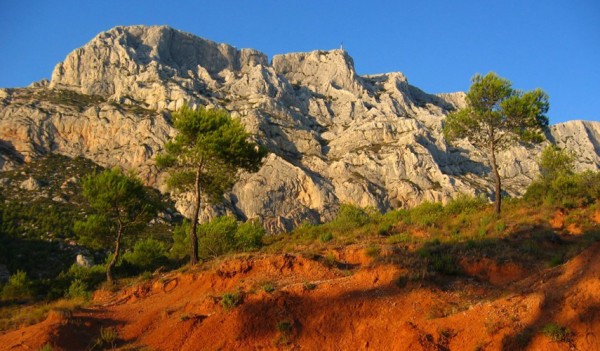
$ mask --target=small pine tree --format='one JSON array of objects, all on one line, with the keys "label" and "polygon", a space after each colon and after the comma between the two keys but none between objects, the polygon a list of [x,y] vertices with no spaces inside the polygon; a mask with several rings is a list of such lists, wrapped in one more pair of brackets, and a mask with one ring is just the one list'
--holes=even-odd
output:
[{"label": "small pine tree", "polygon": [[122,236],[130,235],[147,224],[149,220],[156,215],[157,203],[150,195],[140,180],[131,175],[124,174],[118,167],[114,169],[91,175],[83,179],[83,194],[96,213],[88,216],[86,220],[76,222],[74,228],[83,243],[94,248],[106,248],[111,246],[111,242],[114,243],[113,254],[106,268],[106,278],[109,283],[113,282],[112,270],[118,261],[122,250]]},{"label": "small pine tree", "polygon": [[257,171],[261,164],[262,159],[266,154],[266,150],[249,140],[250,137],[239,120],[231,118],[227,112],[222,110],[193,109],[185,106],[173,115],[174,126],[179,133],[173,140],[166,143],[164,152],[157,157],[157,165],[161,168],[170,169],[170,177],[167,184],[174,190],[192,192],[195,199],[192,217],[190,221],[190,241],[191,247],[190,264],[197,264],[199,257],[197,228],[202,201],[210,203],[217,203],[222,200],[223,194],[231,188],[237,179],[238,168],[248,171]]},{"label": "small pine tree", "polygon": [[501,213],[501,180],[496,156],[499,151],[514,145],[518,142],[527,143],[537,143],[544,140],[543,131],[548,127],[548,119],[545,115],[549,108],[548,95],[540,89],[524,92],[513,89],[509,81],[491,72],[484,76],[478,74],[473,77],[471,86],[466,97],[467,106],[463,109],[449,114],[446,119],[444,126],[444,134],[449,143],[457,139],[465,138],[476,147],[487,152],[493,172],[495,183],[495,209],[497,214]]}]

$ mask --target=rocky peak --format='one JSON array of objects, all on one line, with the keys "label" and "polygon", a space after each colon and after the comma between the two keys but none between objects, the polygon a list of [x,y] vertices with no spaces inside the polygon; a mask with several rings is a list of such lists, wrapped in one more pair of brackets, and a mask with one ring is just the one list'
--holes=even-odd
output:
[{"label": "rocky peak", "polygon": [[64,88],[77,91],[84,94],[103,96],[118,101],[129,99],[156,109],[177,109],[186,101],[194,103],[204,101],[199,95],[212,83],[222,81],[232,72],[248,69],[254,66],[268,64],[266,55],[251,49],[238,50],[230,45],[217,43],[165,26],[119,26],[100,34],[87,44],[69,54],[64,62],[58,64],[54,70],[50,84],[50,88]]},{"label": "rocky peak", "polygon": [[[165,176],[154,167],[154,157],[175,134],[168,113],[187,103],[223,108],[242,121],[255,138],[271,151],[260,171],[252,174],[244,174],[228,196],[224,206],[206,209],[204,217],[231,212],[242,218],[260,217],[271,231],[287,230],[307,220],[314,222],[331,219],[341,202],[375,207],[381,210],[415,205],[425,201],[446,201],[461,193],[490,195],[493,189],[487,155],[464,142],[454,147],[447,145],[442,134],[443,121],[448,111],[465,106],[465,93],[430,94],[410,84],[400,72],[362,76],[356,74],[352,58],[342,50],[276,55],[270,65],[265,55],[253,49],[238,49],[226,44],[220,44],[164,26],[130,26],[114,28],[97,36],[87,44],[71,53],[56,67],[50,83],[42,83],[23,89],[0,89],[0,168],[6,169],[48,153],[86,157],[104,166],[119,166],[136,171],[146,182],[163,190]],[[600,162],[600,122],[570,122],[551,127],[549,141],[576,151],[578,156],[577,170],[598,169]],[[519,196],[538,173],[537,158],[543,145],[529,149],[517,146],[498,155],[506,193]],[[190,212],[189,196],[184,194],[178,198],[178,207],[184,214]]]},{"label": "rocky peak", "polygon": [[342,89],[354,92],[360,91],[358,78],[355,72],[353,59],[349,56],[347,52],[341,49],[326,51],[319,50],[306,53],[294,53],[278,55],[274,56],[272,62],[273,69],[279,74],[283,75],[291,83],[298,86],[302,85],[307,87],[311,90],[318,93],[328,95],[333,90],[338,90]]}]

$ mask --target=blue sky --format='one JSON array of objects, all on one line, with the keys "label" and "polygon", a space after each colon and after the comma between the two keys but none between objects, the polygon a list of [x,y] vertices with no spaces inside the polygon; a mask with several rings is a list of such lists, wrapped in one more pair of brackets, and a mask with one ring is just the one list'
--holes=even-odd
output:
[{"label": "blue sky", "polygon": [[527,90],[539,87],[549,93],[551,106],[549,114],[552,124],[571,119],[600,120],[600,0],[533,1],[524,0],[480,1],[407,1],[267,0],[207,1],[97,0],[60,1],[0,0],[0,87],[19,87],[50,76],[54,66],[73,50],[83,45],[100,32],[118,25],[144,24],[149,25],[166,24],[211,40],[228,43],[239,48],[248,47],[257,49],[271,56],[281,53],[339,48],[341,42],[354,59],[358,74],[368,74],[401,71],[406,75],[410,83],[430,93],[467,90],[473,74],[494,71],[513,82],[515,88]]}]

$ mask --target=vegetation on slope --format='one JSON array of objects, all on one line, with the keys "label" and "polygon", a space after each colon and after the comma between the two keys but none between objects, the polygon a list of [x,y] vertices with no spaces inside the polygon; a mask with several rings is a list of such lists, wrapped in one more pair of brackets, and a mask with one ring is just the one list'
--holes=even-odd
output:
[{"label": "vegetation on slope", "polygon": [[[498,218],[493,207],[483,199],[462,195],[446,204],[426,203],[411,209],[401,209],[382,214],[373,209],[342,205],[334,221],[318,225],[304,224],[291,233],[267,237],[257,221],[238,223],[233,217],[221,217],[200,226],[199,248],[202,260],[209,260],[234,253],[259,250],[263,253],[296,253],[352,275],[355,265],[342,253],[350,247],[357,248],[362,259],[370,265],[391,264],[403,267],[407,273],[397,280],[398,287],[414,282],[436,284],[471,277],[484,280],[490,278],[469,269],[469,262],[487,260],[502,265],[514,265],[526,273],[562,264],[599,239],[598,218],[600,211],[600,173],[576,174],[566,170],[550,176],[546,173],[528,189],[527,195],[520,199],[509,199],[503,203],[502,216]],[[103,279],[108,251],[97,251],[97,264],[89,268],[70,264],[75,261],[73,247],[90,250],[80,245],[72,230],[73,221],[84,219],[89,210],[81,199],[79,182],[70,183],[71,193],[60,192],[60,196],[70,196],[64,206],[69,215],[56,215],[56,203],[47,198],[70,177],[80,178],[97,168],[83,160],[51,156],[24,166],[22,169],[3,173],[3,193],[8,199],[1,203],[2,216],[0,239],[13,249],[0,256],[0,264],[6,264],[14,275],[0,287],[3,316],[0,328],[9,329],[24,323],[21,315],[22,303],[35,304],[27,309],[32,316],[52,309],[52,300],[60,298],[86,300]],[[188,223],[183,222],[177,227],[169,221],[147,227],[132,240],[131,247],[117,264],[116,274],[121,286],[152,277],[152,271],[160,267],[171,269],[181,266],[189,253]],[[27,263],[32,256],[48,262],[54,254],[41,250],[17,251],[26,242],[42,242],[69,256],[61,262],[58,258],[53,265],[58,269],[49,271]],[[47,195],[41,196],[13,188],[32,175],[42,180]],[[15,218],[12,203],[31,203],[33,207],[38,202],[42,203],[37,214]],[[55,218],[58,222],[51,228],[64,228],[61,235],[42,225],[45,217]],[[52,169],[77,169],[79,173],[57,175],[44,164],[55,165]],[[266,282],[264,292],[273,291],[278,283]],[[431,316],[446,315],[449,311],[433,311]],[[67,240],[75,242],[73,246],[66,244]]]}]

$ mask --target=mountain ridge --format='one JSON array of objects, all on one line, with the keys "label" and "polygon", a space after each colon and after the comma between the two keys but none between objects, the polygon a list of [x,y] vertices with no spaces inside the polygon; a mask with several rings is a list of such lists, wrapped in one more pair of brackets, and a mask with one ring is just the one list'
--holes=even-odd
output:
[{"label": "mountain ridge", "polygon": [[[260,171],[254,174],[243,174],[223,205],[204,209],[204,218],[230,212],[241,218],[260,218],[271,232],[289,230],[305,221],[318,222],[332,218],[340,203],[371,206],[383,211],[393,208],[410,206],[426,201],[446,201],[460,193],[490,196],[492,187],[486,155],[463,141],[452,147],[446,143],[441,132],[444,118],[449,111],[464,106],[464,93],[428,94],[410,84],[401,72],[362,76],[355,73],[352,56],[341,49],[274,55],[270,63],[266,54],[253,49],[237,49],[164,26],[120,26],[99,34],[83,47],[74,50],[54,70],[51,81],[37,84],[27,89],[0,89],[0,168],[9,167],[15,158],[27,160],[48,152],[87,157],[104,166],[120,166],[134,170],[147,182],[165,191],[165,175],[154,167],[153,157],[175,132],[170,123],[170,113],[187,104],[227,109],[233,116],[241,119],[250,133],[271,152]],[[573,121],[551,126],[549,137],[554,143],[578,152],[577,170],[600,169],[600,122]],[[519,196],[539,172],[536,161],[542,145],[529,149],[519,146],[500,154],[501,171],[508,195]],[[178,195],[178,208],[185,214],[190,211],[189,195]]]}]

